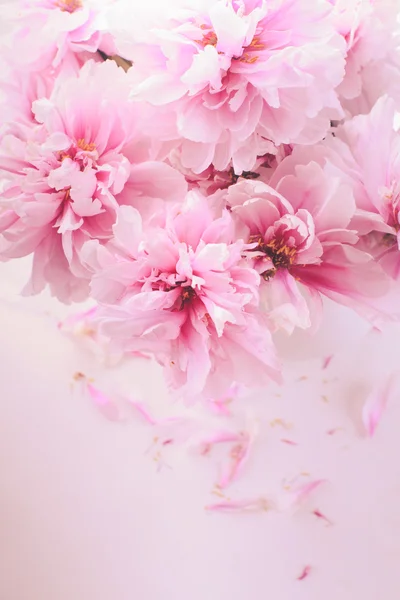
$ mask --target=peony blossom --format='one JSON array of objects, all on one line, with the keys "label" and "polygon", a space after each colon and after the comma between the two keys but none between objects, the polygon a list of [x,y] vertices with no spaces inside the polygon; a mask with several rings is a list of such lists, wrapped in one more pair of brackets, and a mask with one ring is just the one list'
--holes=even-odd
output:
[{"label": "peony blossom", "polygon": [[9,48],[6,53],[8,58],[14,65],[17,70],[41,72],[50,67],[57,67],[71,55],[88,52],[93,53],[102,47],[106,51],[113,50],[113,44],[110,36],[104,33],[106,8],[115,0],[17,0],[8,2],[0,9],[0,17],[9,24],[11,32],[7,41]]},{"label": "peony blossom", "polygon": [[270,151],[271,142],[276,145],[294,143],[311,144],[322,139],[329,128],[330,119],[340,118],[342,114],[335,89],[343,79],[345,64],[345,41],[335,28],[331,4],[325,0],[310,4],[309,0],[233,0],[200,0],[187,6],[183,0],[180,7],[173,5],[164,20],[156,17],[156,25],[148,34],[148,41],[129,45],[123,35],[123,51],[135,66],[130,72],[134,97],[147,100],[156,105],[170,104],[175,110],[176,133],[184,167],[200,173],[212,165],[221,172],[232,162],[235,173],[252,170],[257,158]]},{"label": "peony blossom", "polygon": [[397,19],[399,14],[399,5],[397,0],[330,0],[334,8],[334,17],[338,31],[342,35],[346,42],[347,49],[345,78],[337,89],[344,107],[352,114],[369,112],[373,105],[382,94],[390,92],[395,98],[400,98],[400,42]]},{"label": "peony blossom", "polygon": [[350,226],[356,207],[351,187],[337,175],[327,161],[321,161],[322,165],[314,161],[302,160],[302,151],[296,151],[281,162],[272,177],[269,185],[259,181],[243,181],[229,188],[225,198],[233,213],[249,228],[250,236],[247,241],[253,246],[246,253],[254,268],[260,273],[262,280],[261,293],[264,306],[276,327],[285,329],[290,334],[296,326],[308,329],[313,323],[312,317],[318,322],[321,294],[332,298],[341,303],[352,306],[369,317],[380,309],[375,308],[376,299],[383,298],[389,287],[389,282],[380,268],[374,262],[371,256],[355,247],[358,240],[357,231]]},{"label": "peony blossom", "polygon": [[0,148],[0,170],[2,182],[0,201],[0,258],[5,259],[34,254],[32,277],[26,293],[39,293],[49,282],[52,293],[64,301],[81,299],[87,295],[89,274],[80,262],[79,251],[85,241],[94,238],[105,241],[110,239],[119,204],[132,203],[146,204],[148,197],[160,197],[177,200],[185,194],[187,187],[183,177],[167,165],[150,160],[151,148],[138,133],[139,109],[130,102],[125,72],[109,61],[103,64],[88,62],[78,75],[56,86],[50,98],[43,98],[34,102],[32,108],[35,119],[29,124],[10,123],[2,136]]},{"label": "peony blossom", "polygon": [[382,97],[375,105],[368,115],[359,115],[338,128],[334,138],[327,138],[324,144],[326,150],[341,171],[342,179],[347,178],[353,188],[357,204],[357,210],[350,225],[355,229],[360,237],[359,246],[372,254],[375,258],[394,279],[400,279],[400,133],[394,130],[395,102],[387,97]]},{"label": "peony blossom", "polygon": [[278,377],[278,367],[269,329],[258,309],[259,274],[242,258],[246,243],[239,237],[230,213],[225,209],[218,217],[209,206],[206,198],[197,192],[191,191],[183,203],[166,212],[164,227],[148,227],[144,229],[139,212],[131,207],[121,207],[114,230],[115,238],[105,247],[94,241],[88,242],[82,250],[86,260],[93,270],[92,295],[102,303],[95,318],[100,334],[110,337],[111,347],[121,348],[126,352],[139,351],[152,352],[164,367],[169,386],[186,398],[194,398],[203,393],[208,397],[219,397],[228,390],[234,380],[249,386],[261,386]]}]

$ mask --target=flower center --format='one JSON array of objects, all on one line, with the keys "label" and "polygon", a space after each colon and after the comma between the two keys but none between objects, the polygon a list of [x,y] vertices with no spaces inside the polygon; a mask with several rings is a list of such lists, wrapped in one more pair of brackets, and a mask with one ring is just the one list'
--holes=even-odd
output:
[{"label": "flower center", "polygon": [[235,182],[236,184],[240,177],[241,178],[252,180],[256,179],[260,177],[260,173],[255,172],[251,171],[244,171],[239,175],[235,173],[233,167],[231,167],[228,173],[231,181],[232,186]]},{"label": "flower center", "polygon": [[196,291],[190,286],[186,286],[188,287],[182,287],[182,292],[181,296],[183,305],[191,301],[191,300],[197,296]]},{"label": "flower center", "polygon": [[[197,297],[196,291],[190,286],[181,286],[181,293],[170,310],[173,312],[180,311],[184,310],[187,305],[191,303],[193,299]],[[173,286],[169,289],[175,289],[173,288],[179,286]],[[170,291],[166,289],[165,291]]]},{"label": "flower center", "polygon": [[180,275],[167,274],[156,270],[152,272],[151,281],[151,287],[153,291],[171,292],[173,290],[180,288],[180,293],[173,305],[171,306],[170,310],[174,312],[177,311],[181,311],[193,300],[197,297],[197,291],[190,285],[186,279],[181,279]]},{"label": "flower center", "polygon": [[397,242],[397,238],[394,234],[388,233],[387,233],[383,235],[381,243],[385,246],[387,247],[391,247],[395,245]]},{"label": "flower center", "polygon": [[249,64],[253,64],[258,60],[259,56],[255,52],[261,51],[265,49],[265,45],[261,42],[259,37],[255,36],[252,41],[248,46],[244,47],[244,51],[242,55],[234,60]]},{"label": "flower center", "polygon": [[196,40],[197,42],[198,43],[204,47],[210,45],[215,47],[217,44],[218,40],[217,36],[214,31],[212,31],[211,27],[210,27],[206,25],[202,25],[201,28],[203,30],[208,30],[207,32],[203,34],[203,38],[200,40]]},{"label": "flower center", "polygon": [[296,247],[288,246],[283,239],[274,238],[266,243],[258,236],[252,236],[249,241],[249,243],[258,243],[258,246],[252,251],[265,253],[273,264],[273,268],[267,270],[261,274],[264,279],[268,280],[273,277],[278,269],[289,269],[294,263],[296,256]]},{"label": "flower center", "polygon": [[61,11],[66,12],[72,13],[79,9],[83,8],[82,0],[57,0],[56,5]]},{"label": "flower center", "polygon": [[[240,56],[232,57],[232,60],[238,61],[243,63],[252,64],[256,62],[259,57],[256,53],[265,49],[265,44],[261,43],[260,37],[256,35],[248,46],[243,47],[243,52]],[[195,41],[204,48],[209,45],[215,47],[218,42],[218,38],[216,34],[209,25],[204,24],[199,27],[205,31],[201,40],[197,40]],[[219,54],[224,54],[223,52],[219,52]]]},{"label": "flower center", "polygon": [[68,158],[76,162],[80,165],[80,169],[83,171],[88,165],[92,166],[95,161],[96,157],[87,155],[96,152],[96,146],[94,142],[88,143],[82,138],[76,141],[76,145],[71,146],[67,151],[63,151],[58,153],[58,160],[61,162]]},{"label": "flower center", "polygon": [[96,149],[96,145],[92,142],[93,143],[88,143],[83,139],[79,139],[77,142],[77,147],[83,151],[86,152],[94,152]]}]

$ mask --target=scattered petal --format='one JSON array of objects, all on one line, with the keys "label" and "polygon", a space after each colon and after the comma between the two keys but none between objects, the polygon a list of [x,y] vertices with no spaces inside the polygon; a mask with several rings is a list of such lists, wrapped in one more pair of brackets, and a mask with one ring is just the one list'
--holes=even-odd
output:
[{"label": "scattered petal", "polygon": [[308,566],[305,566],[302,572],[297,578],[298,581],[301,581],[305,579],[309,576],[311,570],[311,566],[307,565]]},{"label": "scattered petal", "polygon": [[247,499],[232,501],[234,500],[229,500],[208,505],[204,508],[208,511],[223,512],[265,512],[270,510],[271,506],[269,501],[264,497],[253,499]]},{"label": "scattered petal", "polygon": [[374,388],[367,398],[362,411],[362,420],[369,438],[373,436],[385,410],[388,402],[393,390],[398,374],[393,372],[385,381]]},{"label": "scattered petal", "polygon": [[143,352],[137,351],[133,351],[132,353],[131,351],[131,356],[139,358],[142,358],[147,360],[151,360],[151,356],[150,355]]},{"label": "scattered petal", "polygon": [[323,360],[322,369],[327,369],[331,362],[333,358],[333,355],[330,355]]},{"label": "scattered petal", "polygon": [[320,511],[317,509],[316,509],[312,511],[312,514],[316,517],[324,521],[328,525],[333,525],[333,522]]},{"label": "scattered petal", "polygon": [[86,387],[92,400],[102,415],[111,421],[120,421],[120,413],[118,408],[116,404],[107,396],[99,390],[92,385],[93,384],[88,383]]},{"label": "scattered petal", "polygon": [[251,442],[250,438],[246,438],[244,442],[238,444],[233,447],[230,454],[231,462],[228,469],[221,477],[219,481],[220,488],[225,488],[233,482],[237,477],[239,472],[243,467],[245,463],[248,459],[250,454],[250,448]]},{"label": "scattered petal", "polygon": [[201,449],[201,454],[204,455],[208,454],[213,446],[217,444],[237,442],[243,438],[243,433],[227,430],[222,430],[216,432],[200,441]]},{"label": "scattered petal", "polygon": [[235,480],[236,480],[240,472],[249,458],[255,437],[258,433],[258,422],[253,421],[245,432],[242,432],[240,441],[232,447],[230,454],[230,463],[227,470],[222,475],[219,481],[219,487],[223,489],[230,485]]},{"label": "scattered petal", "polygon": [[331,436],[335,434],[340,431],[344,431],[343,430],[342,428],[335,428],[328,430],[326,433]]},{"label": "scattered petal", "polygon": [[151,425],[155,425],[157,422],[147,409],[142,402],[131,400],[129,400],[130,405],[135,408],[138,413],[142,416],[145,421]]},{"label": "scattered petal", "polygon": [[286,496],[280,503],[280,508],[284,510],[297,508],[321,485],[327,481],[321,479],[309,482],[301,486],[294,490],[290,490],[290,486],[287,486],[287,491],[289,492]]}]

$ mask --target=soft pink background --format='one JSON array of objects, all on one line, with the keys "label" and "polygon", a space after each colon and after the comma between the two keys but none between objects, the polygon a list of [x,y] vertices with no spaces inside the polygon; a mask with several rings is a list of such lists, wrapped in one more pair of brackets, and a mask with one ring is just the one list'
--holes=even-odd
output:
[{"label": "soft pink background", "polygon": [[[100,415],[84,394],[71,386],[74,372],[82,371],[95,379],[96,385],[105,390],[129,390],[159,407],[168,406],[159,372],[144,360],[120,368],[104,369],[91,354],[61,335],[55,324],[64,309],[47,298],[21,300],[17,294],[25,277],[24,261],[0,266],[1,394],[1,427],[0,598],[6,600],[259,600],[397,600],[400,596],[400,475],[399,450],[400,398],[389,406],[373,440],[365,438],[359,413],[368,387],[398,365],[400,328],[378,333],[345,310],[328,305],[326,324],[314,340],[301,338],[285,352],[293,357],[286,372],[287,382],[282,390],[271,388],[238,408],[238,414],[259,418],[260,433],[252,455],[240,478],[228,493],[234,498],[268,495],[301,472],[329,480],[296,512],[225,515],[207,513],[203,506],[217,499],[209,494],[215,481],[217,463],[185,447],[168,457],[169,466],[159,471],[150,453],[145,454],[153,433],[136,417],[125,423],[111,423]],[[272,419],[282,418],[293,424],[288,432],[270,425]],[[333,521],[331,528],[310,514],[317,507]],[[335,356],[329,368],[322,372],[320,359],[334,350]],[[308,578],[300,582],[296,579],[307,564],[313,567]],[[286,436],[300,443],[289,447],[279,440]],[[330,437],[326,431],[338,427],[343,429]],[[170,415],[181,409],[172,405]]]}]

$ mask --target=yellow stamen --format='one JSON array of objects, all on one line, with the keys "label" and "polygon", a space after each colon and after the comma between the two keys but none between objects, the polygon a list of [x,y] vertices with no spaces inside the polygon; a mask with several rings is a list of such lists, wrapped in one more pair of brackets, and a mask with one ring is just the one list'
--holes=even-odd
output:
[{"label": "yellow stamen", "polygon": [[70,13],[74,12],[79,9],[83,8],[82,0],[57,0],[56,5],[59,8],[64,12],[68,12]]},{"label": "yellow stamen", "polygon": [[214,31],[210,31],[206,33],[203,36],[202,40],[197,40],[195,41],[204,47],[210,45],[215,47],[217,45],[218,39]]},{"label": "yellow stamen", "polygon": [[250,48],[254,50],[261,50],[265,49],[265,45],[261,43],[259,38],[257,37],[255,37],[247,48],[249,49]]},{"label": "yellow stamen", "polygon": [[77,146],[83,151],[88,152],[92,152],[96,150],[96,145],[93,143],[88,143],[83,139],[79,139],[77,142]]}]

